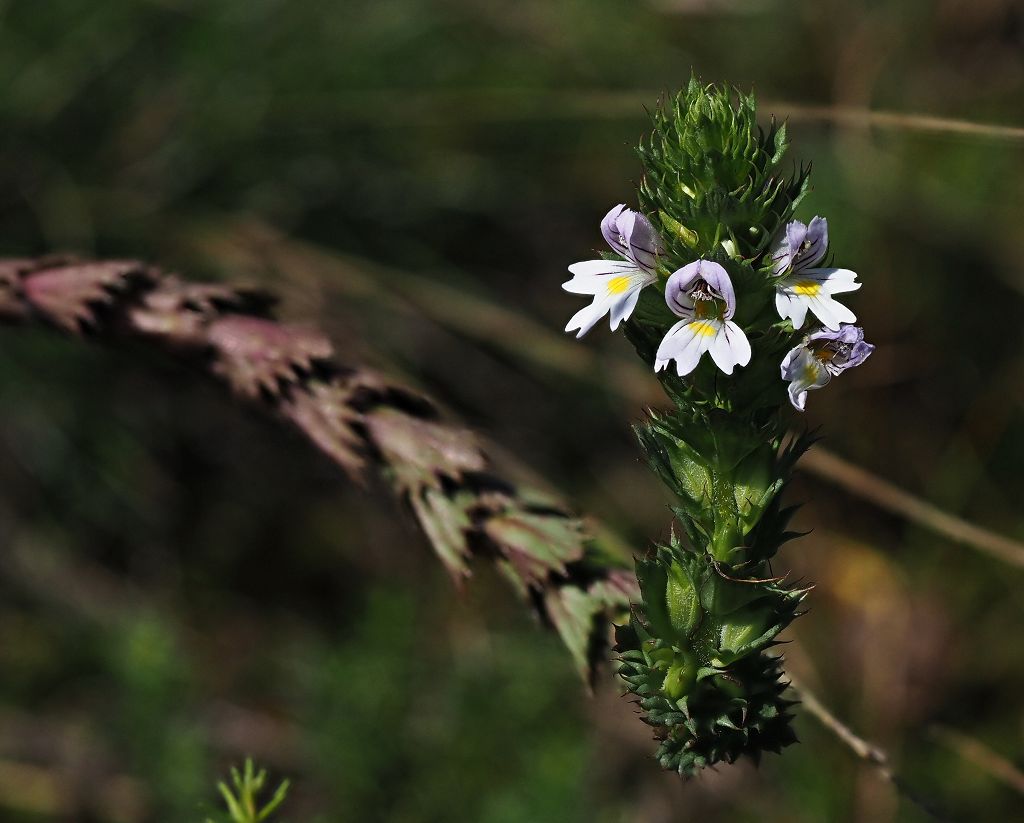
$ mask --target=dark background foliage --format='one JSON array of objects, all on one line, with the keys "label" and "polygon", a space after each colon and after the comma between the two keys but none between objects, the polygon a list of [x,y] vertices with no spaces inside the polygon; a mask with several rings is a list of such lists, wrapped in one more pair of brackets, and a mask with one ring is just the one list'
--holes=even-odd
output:
[{"label": "dark background foliage", "polygon": [[[622,340],[599,329],[580,344],[559,334],[579,300],[558,290],[567,266],[601,245],[596,223],[614,202],[633,202],[638,167],[632,148],[658,95],[698,75],[756,89],[764,115],[789,116],[795,157],[814,161],[813,188],[802,215],[827,214],[835,256],[866,283],[851,302],[879,349],[868,366],[811,397],[808,423],[824,426],[827,447],[955,514],[1022,538],[1024,222],[1024,136],[899,118],[867,126],[855,113],[865,108],[1019,126],[1024,88],[1024,14],[1008,0],[784,3],[779,0],[435,0],[326,3],[315,0],[12,0],[0,4],[0,252],[22,255],[59,250],[150,259],[197,277],[250,281],[282,293],[287,315],[324,325],[344,359],[372,364],[423,388],[484,433],[511,474],[539,476],[641,549],[669,529],[665,495],[640,461],[627,424],[660,398]],[[387,493],[350,487],[323,459],[189,370],[151,352],[84,347],[50,333],[3,330],[0,378],[0,817],[5,820],[199,821],[216,773],[249,752],[296,783],[286,816],[292,821],[915,821],[923,816],[807,717],[797,721],[803,744],[761,765],[722,769],[685,785],[656,769],[646,732],[610,682],[587,698],[557,638],[539,630],[494,573],[482,567],[461,595]],[[816,585],[809,614],[790,630],[789,666],[839,714],[890,751],[909,783],[954,815],[977,820],[1011,819],[1021,800],[958,734],[1021,764],[1020,570],[957,545],[808,476],[792,491],[812,535],[787,547],[781,561]]]}]

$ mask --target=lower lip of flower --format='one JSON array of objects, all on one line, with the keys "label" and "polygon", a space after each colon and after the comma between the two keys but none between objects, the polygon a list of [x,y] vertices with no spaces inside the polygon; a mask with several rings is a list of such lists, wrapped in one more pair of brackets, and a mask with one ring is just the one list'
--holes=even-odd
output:
[{"label": "lower lip of flower", "polygon": [[631,283],[631,278],[627,276],[617,276],[608,281],[607,291],[611,294],[621,294],[628,290]]},{"label": "lower lip of flower", "polygon": [[814,281],[805,280],[796,282],[791,290],[797,295],[809,297],[813,297],[819,294],[821,290],[821,285]]}]

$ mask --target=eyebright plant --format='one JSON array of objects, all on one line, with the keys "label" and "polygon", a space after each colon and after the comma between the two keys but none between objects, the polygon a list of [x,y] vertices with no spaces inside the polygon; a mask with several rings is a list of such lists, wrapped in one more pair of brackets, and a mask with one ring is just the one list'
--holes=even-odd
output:
[{"label": "eyebright plant", "polygon": [[754,98],[692,80],[684,91],[662,102],[653,114],[653,128],[637,149],[644,168],[637,210],[615,205],[600,224],[611,253],[568,267],[573,276],[562,288],[593,299],[570,320],[565,330],[583,335],[607,315],[612,331],[621,326],[641,357],[654,369],[675,409],[651,413],[634,429],[653,469],[675,494],[675,527],[667,544],[654,546],[636,566],[641,598],[616,634],[620,676],[660,740],[657,757],[663,766],[688,777],[707,765],[778,750],[795,741],[779,656],[769,652],[781,631],[798,615],[809,590],[775,575],[770,563],[781,545],[796,535],[786,527],[796,507],[784,507],[780,499],[797,458],[812,444],[811,435],[786,436],[788,404],[803,412],[808,394],[866,359],[872,351],[849,308],[835,298],[860,288],[853,271],[824,265],[829,254],[827,221],[816,216],[806,225],[793,216],[808,187],[809,166],[785,171],[786,128],[771,121],[766,131],[757,125]]}]

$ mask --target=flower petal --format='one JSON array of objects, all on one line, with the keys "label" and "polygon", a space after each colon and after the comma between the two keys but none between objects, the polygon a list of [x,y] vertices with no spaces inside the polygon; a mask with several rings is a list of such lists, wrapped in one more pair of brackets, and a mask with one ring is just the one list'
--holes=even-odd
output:
[{"label": "flower petal", "polygon": [[608,301],[602,296],[597,296],[593,302],[581,309],[570,319],[565,328],[566,333],[578,330],[576,337],[581,338],[597,324],[610,308]]},{"label": "flower petal", "polygon": [[801,269],[782,279],[777,286],[776,306],[781,317],[791,319],[795,329],[802,327],[808,308],[829,329],[838,331],[840,323],[855,321],[856,317],[853,312],[832,298],[830,294],[854,291],[861,286],[853,281],[857,274],[847,269],[818,268],[814,269]]},{"label": "flower petal", "polygon": [[794,329],[798,329],[802,327],[805,321],[808,307],[808,302],[798,298],[780,289],[776,293],[776,307],[779,314],[782,319],[790,319]]},{"label": "flower petal", "polygon": [[807,226],[800,221],[794,220],[787,224],[771,255],[773,261],[773,271],[777,274],[781,274],[793,267],[798,251],[802,245],[807,232]]},{"label": "flower petal", "polygon": [[725,319],[730,319],[735,315],[736,301],[735,291],[728,273],[719,263],[701,260],[700,276],[713,289],[721,295],[726,304]]},{"label": "flower petal", "polygon": [[[695,260],[691,263],[688,263],[681,268],[677,268],[669,277],[669,281],[665,286],[665,299],[669,301],[669,292],[676,292],[685,293],[692,286],[695,279],[700,276],[700,264],[706,261],[700,260]],[[672,308],[671,301],[668,308]]]},{"label": "flower petal", "polygon": [[688,293],[689,288],[700,276],[701,265],[703,261],[697,260],[673,272],[668,279],[665,289],[665,299],[669,309],[678,316],[686,318],[692,317],[694,304]]},{"label": "flower petal", "polygon": [[862,284],[855,282],[857,274],[850,269],[828,268],[809,268],[800,270],[800,276],[813,279],[820,283],[823,291],[832,294],[855,291],[860,288]]},{"label": "flower petal", "polygon": [[787,391],[791,404],[795,408],[800,411],[805,411],[806,400],[808,392],[807,388],[794,382],[788,386]]},{"label": "flower petal", "polygon": [[729,319],[734,315],[736,302],[735,292],[727,271],[718,263],[701,259],[680,268],[671,275],[666,284],[665,294],[666,304],[676,315],[684,318],[692,316],[694,304],[689,292],[697,280],[704,280],[726,303],[725,318]]},{"label": "flower petal", "polygon": [[634,267],[619,270],[615,273],[577,275],[573,280],[563,284],[563,288],[574,293],[594,295],[592,303],[575,314],[567,326],[566,331],[580,330],[577,337],[582,337],[606,313],[610,314],[610,324],[612,331],[616,330],[623,320],[628,319],[635,307],[642,289],[657,279],[656,275],[646,273]]},{"label": "flower petal", "polygon": [[826,328],[837,331],[842,323],[851,323],[856,321],[856,315],[849,309],[826,294],[821,294],[809,300],[809,308]]},{"label": "flower petal", "polygon": [[605,240],[614,251],[623,256],[628,256],[628,249],[622,229],[618,222],[621,215],[628,210],[625,204],[618,204],[610,210],[602,220],[601,225],[601,231]]},{"label": "flower petal", "polygon": [[802,344],[790,350],[785,356],[781,362],[780,367],[781,378],[786,381],[791,380],[793,364],[794,359],[799,356],[802,351],[806,351],[806,347]]},{"label": "flower petal", "polygon": [[610,327],[612,331],[616,331],[621,322],[628,319],[637,304],[642,287],[633,290],[627,293],[612,305],[610,313]]},{"label": "flower petal", "polygon": [[808,225],[798,220],[791,221],[786,227],[783,236],[772,253],[773,269],[776,274],[781,274],[792,268],[795,271],[814,266],[822,260],[827,252],[828,240],[827,220],[816,215]]},{"label": "flower petal", "polygon": [[820,388],[830,381],[830,374],[816,358],[806,345],[800,345],[789,351],[781,363],[781,374],[783,379],[789,381],[788,393],[792,406],[801,411],[805,410],[806,398],[808,390]]},{"label": "flower petal", "polygon": [[648,276],[639,270],[632,262],[624,261],[592,260],[573,264],[567,268],[574,275],[573,279],[562,284],[562,288],[566,291],[578,294],[596,294],[606,290],[608,278],[637,275]]},{"label": "flower petal", "polygon": [[808,226],[799,220],[795,220],[787,224],[785,234],[787,247],[790,255],[794,260],[806,238]]},{"label": "flower petal", "polygon": [[854,345],[848,360],[844,365],[844,368],[852,368],[860,365],[872,354],[876,346],[861,340]]},{"label": "flower petal", "polygon": [[677,373],[681,377],[687,375],[695,369],[703,353],[708,350],[722,326],[721,320],[700,320],[694,321],[682,320],[674,325],[668,332],[659,347],[655,359],[655,370],[659,371],[667,365],[670,360],[675,360]]},{"label": "flower petal", "polygon": [[627,246],[627,256],[635,262],[641,268],[649,272],[654,272],[658,256],[664,253],[664,247],[658,233],[647,217],[638,212],[627,210],[618,219],[618,226]]},{"label": "flower petal", "polygon": [[731,374],[736,365],[744,366],[748,364],[752,354],[750,345],[744,332],[734,321],[726,321],[720,328],[709,349],[710,355],[718,367],[726,374]]},{"label": "flower petal", "polygon": [[801,268],[814,266],[822,260],[827,252],[828,242],[828,234],[827,219],[816,215],[808,225],[804,241],[807,247],[798,253],[798,259],[795,265]]},{"label": "flower petal", "polygon": [[838,344],[831,347],[832,357],[826,363],[826,367],[833,376],[839,375],[845,370],[859,366],[869,357],[876,347],[866,342],[862,328],[844,323],[838,330],[830,330],[822,329],[809,335],[808,342],[813,344],[819,341]]}]

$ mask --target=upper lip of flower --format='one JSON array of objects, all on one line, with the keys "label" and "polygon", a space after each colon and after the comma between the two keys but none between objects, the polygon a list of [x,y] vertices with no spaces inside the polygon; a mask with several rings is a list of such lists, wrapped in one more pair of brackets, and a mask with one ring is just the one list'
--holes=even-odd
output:
[{"label": "upper lip of flower", "polygon": [[814,357],[833,375],[837,375],[848,369],[860,365],[874,351],[874,345],[867,343],[864,339],[863,328],[844,323],[837,331],[823,329],[808,335],[806,346]]},{"label": "upper lip of flower", "polygon": [[643,271],[653,274],[656,269],[658,257],[664,253],[664,247],[660,237],[648,219],[643,215],[628,208],[623,204],[619,204],[608,212],[601,224],[602,235],[612,249],[635,264]]},{"label": "upper lip of flower", "polygon": [[784,237],[770,257],[774,262],[773,268],[776,274],[782,274],[791,268],[796,271],[816,266],[824,259],[828,245],[828,234],[827,219],[816,215],[807,225],[796,219],[786,225]]},{"label": "upper lip of flower", "polygon": [[706,303],[714,301],[718,316],[729,321],[734,316],[736,304],[735,293],[731,280],[723,267],[711,261],[700,259],[674,272],[668,279],[665,292],[666,302],[671,311],[680,317],[689,318],[705,313],[698,309],[697,302]]}]

